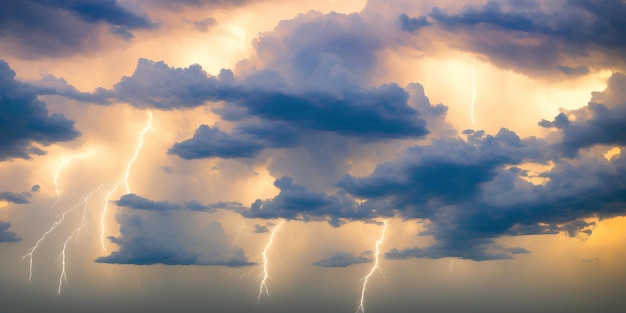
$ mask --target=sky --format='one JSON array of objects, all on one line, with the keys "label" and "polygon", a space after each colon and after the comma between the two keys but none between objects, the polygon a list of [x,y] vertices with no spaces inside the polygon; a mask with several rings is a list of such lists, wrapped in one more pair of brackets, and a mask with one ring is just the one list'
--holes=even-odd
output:
[{"label": "sky", "polygon": [[0,4],[0,305],[6,312],[446,312],[623,312],[626,286],[626,128],[626,3],[622,0],[492,0],[488,1],[378,0],[183,0],[4,0]]}]

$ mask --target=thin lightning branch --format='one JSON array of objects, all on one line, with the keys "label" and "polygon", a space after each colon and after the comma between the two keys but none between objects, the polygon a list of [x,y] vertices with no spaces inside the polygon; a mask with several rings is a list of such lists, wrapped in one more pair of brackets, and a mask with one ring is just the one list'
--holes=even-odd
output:
[{"label": "thin lightning branch", "polygon": [[455,260],[454,259],[452,260],[451,261],[449,265],[449,269],[448,276],[450,276],[452,274],[453,270],[453,265]]},{"label": "thin lightning branch", "polygon": [[364,306],[364,301],[366,288],[369,278],[373,275],[376,270],[380,270],[379,265],[380,244],[384,241],[386,229],[387,229],[388,222],[385,220],[384,225],[380,239],[376,242],[375,247],[375,257],[374,264],[368,274],[362,279],[363,283],[361,292],[361,296],[360,303],[356,311],[356,312],[365,313]]},{"label": "thin lightning branch", "polygon": [[133,163],[135,162],[142,147],[145,134],[151,129],[153,116],[152,112],[148,112],[149,118],[148,123],[141,132],[139,138],[139,142],[136,148],[133,156],[127,165],[125,174],[123,179],[125,186],[127,195],[129,192],[130,194],[130,189],[128,181],[129,174]]},{"label": "thin lightning branch", "polygon": [[475,68],[473,64],[472,65],[472,92],[471,111],[471,122],[473,126],[475,123],[475,105],[476,93],[475,74]]},{"label": "thin lightning branch", "polygon": [[122,183],[125,185],[126,192],[128,195],[131,191],[129,185],[128,180],[130,173],[131,168],[133,164],[136,160],[141,149],[143,145],[144,137],[147,132],[152,129],[152,124],[153,116],[152,112],[148,112],[149,118],[146,126],[142,130],[139,135],[139,141],[137,145],[134,153],[132,157],[127,164],[125,172],[123,178],[120,182],[116,183],[110,192],[105,196],[103,208],[100,221],[101,230],[100,237],[101,247],[103,251],[106,251],[105,240],[106,229],[105,222],[108,210],[108,206],[111,196],[116,192],[118,188]]},{"label": "thin lightning branch", "polygon": [[264,290],[269,299],[269,291],[266,284],[269,277],[268,272],[268,259],[267,254],[270,247],[272,246],[275,235],[280,227],[285,223],[282,220],[273,230],[269,240],[267,244],[264,249],[263,254],[264,263],[263,268],[263,278],[260,285],[257,300],[258,304],[259,302]]},{"label": "thin lightning branch", "polygon": [[62,214],[61,218],[54,223],[52,225],[49,229],[49,230],[45,232],[35,244],[34,246],[29,249],[23,257],[23,259],[29,258],[29,281],[32,280],[33,255],[36,251],[43,240],[63,222],[67,214],[74,210],[75,208],[74,206],[73,208],[66,211]]},{"label": "thin lightning branch", "polygon": [[59,256],[61,260],[61,272],[59,278],[59,282],[57,291],[57,295],[60,295],[64,281],[67,286],[66,263],[66,250],[68,243],[71,239],[76,239],[80,233],[81,230],[87,225],[86,216],[87,212],[88,202],[92,195],[96,191],[100,191],[103,186],[99,186],[85,195],[81,203],[76,204],[71,210],[76,208],[82,206],[83,211],[80,225],[68,236],[64,242],[63,247]]},{"label": "thin lightning branch", "polygon": [[53,178],[53,182],[55,190],[55,193],[57,197],[56,201],[52,204],[49,210],[51,212],[54,207],[60,202],[61,193],[59,187],[59,177],[64,168],[70,164],[75,158],[78,158],[85,157],[94,153],[94,151],[90,151],[88,152],[80,154],[74,155],[73,155],[65,159],[58,167],[56,172],[54,173]]}]

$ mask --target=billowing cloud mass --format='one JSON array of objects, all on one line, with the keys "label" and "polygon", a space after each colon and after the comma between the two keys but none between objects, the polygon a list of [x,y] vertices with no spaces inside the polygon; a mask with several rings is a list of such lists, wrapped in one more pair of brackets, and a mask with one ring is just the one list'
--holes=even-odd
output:
[{"label": "billowing cloud mass", "polygon": [[116,0],[97,0],[87,1],[71,0],[57,1],[35,0],[7,0],[0,3],[0,42],[17,54],[27,58],[43,56],[61,57],[74,54],[81,51],[90,51],[100,45],[98,38],[100,25],[107,25],[110,33],[125,39],[132,39],[132,30],[151,29],[158,26],[145,14],[134,12],[124,7]]},{"label": "billowing cloud mass", "polygon": [[[199,0],[85,1],[8,0],[0,4],[0,60],[0,228],[0,253],[9,267],[0,270],[0,290],[15,290],[29,302],[0,296],[0,303],[15,304],[17,313],[35,298],[24,274],[28,265],[32,283],[53,284],[58,293],[70,289],[70,298],[54,298],[60,303],[92,304],[109,298],[118,278],[124,306],[137,292],[155,304],[104,309],[125,312],[188,310],[226,312],[345,312],[362,294],[361,311],[505,312],[520,304],[519,311],[614,312],[624,301],[614,290],[624,290],[624,226],[626,211],[626,26],[626,2],[619,0],[366,1]],[[375,268],[388,275],[385,290]],[[87,158],[73,157],[89,150],[97,151]],[[384,220],[386,238],[376,237]],[[360,280],[370,267],[367,284]],[[136,277],[129,284],[128,267]],[[20,258],[32,261],[14,265]]]},{"label": "billowing cloud mass", "polygon": [[[468,37],[458,37],[464,48],[486,56],[497,65],[515,69],[522,72],[543,71],[561,71],[567,75],[583,74],[588,71],[587,66],[600,66],[606,59],[597,57],[599,52],[609,59],[625,52],[626,42],[621,33],[626,25],[621,17],[626,11],[626,4],[620,0],[613,0],[600,2],[591,0],[571,0],[551,2],[527,1],[490,1],[481,5],[467,5],[458,12],[448,12],[435,6],[429,15],[436,22],[436,26],[451,32],[459,31]],[[618,63],[623,66],[623,61],[620,57]]]},{"label": "billowing cloud mass", "polygon": [[246,258],[242,249],[233,247],[229,243],[226,235],[220,223],[214,222],[208,226],[194,225],[192,217],[184,214],[176,214],[164,215],[147,212],[125,212],[117,215],[121,235],[117,237],[110,237],[111,242],[118,245],[118,249],[107,256],[97,258],[95,262],[102,263],[147,265],[154,264],[177,265],[219,265],[233,267],[255,265]]},{"label": "billowing cloud mass", "polygon": [[0,221],[0,243],[12,242],[16,242],[21,241],[21,238],[14,233],[15,232],[8,231],[8,229],[11,225],[10,223],[2,221]]},{"label": "billowing cloud mass", "polygon": [[58,142],[69,141],[78,137],[80,133],[74,129],[74,122],[59,114],[49,114],[45,103],[37,98],[36,94],[26,85],[15,80],[15,73],[4,60],[0,60],[0,96],[0,133],[0,161],[13,158],[29,159],[31,154],[41,155],[46,152],[35,145],[37,143],[45,146]]},{"label": "billowing cloud mass", "polygon": [[6,191],[4,192],[0,192],[0,200],[2,200],[13,203],[18,204],[22,204],[29,203],[29,202],[28,198],[31,197],[31,194],[27,192],[19,193],[15,193]]}]

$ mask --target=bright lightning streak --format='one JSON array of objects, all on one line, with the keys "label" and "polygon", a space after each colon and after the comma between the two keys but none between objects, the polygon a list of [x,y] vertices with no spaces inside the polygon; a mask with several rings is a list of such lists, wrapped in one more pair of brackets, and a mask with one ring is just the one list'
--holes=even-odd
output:
[{"label": "bright lightning streak", "polygon": [[364,302],[366,287],[369,279],[374,273],[377,269],[380,270],[379,265],[380,244],[384,241],[386,231],[388,223],[385,220],[384,225],[380,239],[376,242],[375,247],[375,257],[374,264],[371,269],[369,273],[362,279],[363,283],[361,292],[361,296],[360,303],[356,311],[357,312],[365,313],[364,306]]},{"label": "bright lightning streak", "polygon": [[476,93],[475,74],[475,68],[473,64],[472,65],[472,92],[471,111],[471,122],[473,126],[475,123],[475,105]]},{"label": "bright lightning streak", "polygon": [[88,156],[94,153],[96,151],[90,151],[85,153],[74,155],[73,155],[65,159],[58,167],[56,172],[54,173],[53,178],[53,182],[55,190],[55,193],[57,197],[56,201],[52,204],[49,210],[50,211],[60,202],[60,198],[61,194],[59,187],[59,177],[64,168],[68,166],[75,158],[80,158]]},{"label": "bright lightning streak", "polygon": [[54,223],[52,225],[49,229],[49,230],[45,232],[35,244],[34,246],[29,249],[23,257],[23,259],[29,258],[29,281],[32,280],[32,271],[33,259],[33,255],[38,248],[42,241],[63,222],[67,214],[76,208],[72,208],[72,209],[66,211],[62,214],[61,218]]},{"label": "bright lightning streak", "polygon": [[452,274],[453,270],[453,265],[455,260],[451,260],[450,264],[449,265],[449,269],[448,276],[450,276]]},{"label": "bright lightning streak", "polygon": [[58,257],[61,259],[61,272],[59,278],[59,282],[57,291],[57,295],[60,295],[64,281],[67,286],[66,261],[66,250],[68,243],[71,239],[76,239],[81,231],[87,224],[86,218],[88,202],[92,194],[96,191],[100,191],[102,186],[100,186],[88,193],[83,199],[81,203],[75,205],[70,211],[82,205],[83,211],[80,225],[70,234],[64,242],[62,250]]},{"label": "bright lightning streak", "polygon": [[120,184],[124,183],[127,195],[131,192],[129,185],[128,180],[130,173],[131,168],[133,164],[136,160],[141,149],[143,145],[144,137],[148,131],[152,129],[152,124],[153,116],[152,112],[148,112],[149,118],[146,126],[142,130],[139,135],[139,141],[135,149],[134,153],[132,157],[127,164],[124,176],[122,180],[114,185],[111,191],[105,196],[103,208],[100,221],[101,230],[100,239],[102,250],[106,252],[105,241],[105,237],[106,231],[105,220],[107,215],[108,209],[108,205],[111,197],[117,190]]},{"label": "bright lightning streak", "polygon": [[264,263],[263,268],[263,278],[260,285],[259,289],[259,293],[257,299],[258,304],[259,302],[264,290],[268,298],[269,296],[269,291],[266,284],[269,277],[268,272],[268,259],[267,254],[270,247],[272,246],[275,235],[280,227],[285,223],[282,220],[273,230],[269,240],[267,244],[264,249],[263,254]]},{"label": "bright lightning streak", "polygon": [[125,174],[123,179],[125,186],[127,195],[129,192],[130,194],[130,190],[128,182],[129,173],[133,163],[134,163],[137,158],[140,151],[143,145],[144,137],[147,132],[151,129],[153,116],[152,112],[148,112],[149,118],[148,122],[146,126],[141,132],[139,138],[139,142],[136,148],[133,156],[127,165]]}]

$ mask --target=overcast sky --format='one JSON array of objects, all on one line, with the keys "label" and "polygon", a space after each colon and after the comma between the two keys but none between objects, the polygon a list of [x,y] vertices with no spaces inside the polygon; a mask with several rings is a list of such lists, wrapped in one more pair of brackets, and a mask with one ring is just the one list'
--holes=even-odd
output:
[{"label": "overcast sky", "polygon": [[489,1],[275,0],[117,0],[4,0],[0,4],[0,305],[7,312],[442,312],[622,312],[626,304],[626,154],[621,153],[626,140],[626,3],[622,0],[493,0]]}]

